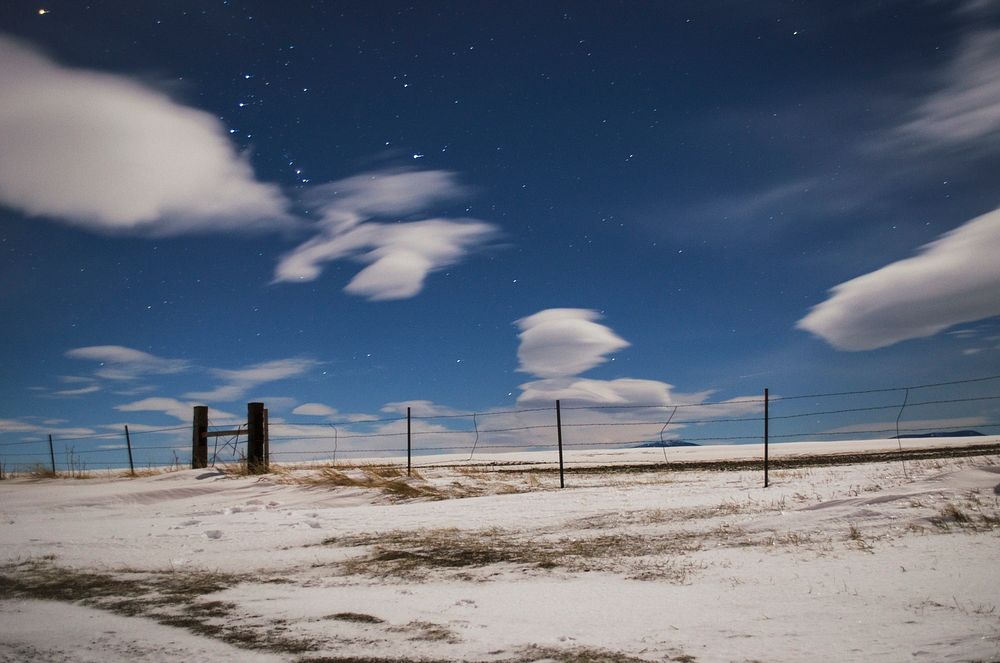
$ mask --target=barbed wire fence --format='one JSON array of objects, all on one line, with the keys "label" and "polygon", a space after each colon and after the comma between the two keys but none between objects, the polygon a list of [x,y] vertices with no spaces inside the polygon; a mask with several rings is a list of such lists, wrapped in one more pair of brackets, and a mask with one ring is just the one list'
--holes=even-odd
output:
[{"label": "barbed wire fence", "polygon": [[[498,465],[508,463],[558,470],[563,484],[563,471],[598,466],[676,464],[683,453],[677,447],[704,445],[762,445],[765,456],[770,442],[866,440],[896,440],[901,461],[905,458],[903,440],[914,437],[934,437],[948,433],[1000,435],[1000,374],[972,379],[849,391],[801,394],[773,394],[716,401],[645,404],[572,404],[467,412],[412,412],[389,417],[354,417],[337,421],[272,421],[269,425],[269,457],[282,464],[329,463],[344,465],[375,462],[425,468],[477,463]],[[45,435],[34,429],[22,439],[0,442],[0,476],[18,472],[77,473],[89,470],[115,470],[188,466],[191,460],[191,425],[151,428],[132,425],[113,432],[78,435]],[[238,428],[233,436],[216,437],[210,464],[238,462],[245,458],[245,439]],[[232,429],[233,423],[209,425],[211,430]],[[16,432],[0,429],[4,438]]]}]

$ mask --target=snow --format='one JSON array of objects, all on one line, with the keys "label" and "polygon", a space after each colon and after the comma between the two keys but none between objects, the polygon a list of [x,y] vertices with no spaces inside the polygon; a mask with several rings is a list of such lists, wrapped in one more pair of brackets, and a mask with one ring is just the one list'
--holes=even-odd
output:
[{"label": "snow", "polygon": [[[771,470],[771,487],[763,488],[760,471],[568,472],[566,489],[558,489],[558,473],[536,471],[552,453],[476,455],[475,465],[418,469],[419,478],[381,477],[452,499],[405,498],[381,483],[377,467],[344,468],[322,480],[320,467],[287,468],[263,477],[244,477],[212,470],[184,470],[131,479],[101,474],[83,480],[17,478],[0,482],[0,575],[14,581],[0,586],[0,660],[204,660],[291,661],[326,656],[479,661],[590,660],[802,661],[955,661],[1000,659],[1000,455]],[[760,445],[573,452],[571,460],[587,465],[686,460],[759,458]],[[139,604],[136,591],[51,598],[38,595],[42,572],[74,584],[86,573],[134,582],[162,600]],[[771,457],[899,449],[897,440],[772,445]],[[902,440],[903,449],[995,443],[998,438]],[[203,630],[175,618],[192,614],[213,628]],[[242,637],[247,628],[266,635],[256,641]],[[168,587],[190,586],[191,594],[172,594]],[[204,573],[222,578],[218,587],[206,584]]]}]

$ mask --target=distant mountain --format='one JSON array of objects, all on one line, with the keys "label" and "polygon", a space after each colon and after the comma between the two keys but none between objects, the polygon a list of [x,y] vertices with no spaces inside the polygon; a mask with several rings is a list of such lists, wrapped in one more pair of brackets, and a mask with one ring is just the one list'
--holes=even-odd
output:
[{"label": "distant mountain", "polygon": [[696,443],[679,440],[665,440],[661,441],[659,440],[642,443],[635,446],[634,448],[653,448],[676,447],[688,447],[701,446]]},{"label": "distant mountain", "polygon": [[983,433],[973,430],[959,430],[961,431],[947,432],[935,432],[920,434],[905,434],[893,437],[892,439],[901,438],[928,438],[951,437],[963,437],[984,436]]}]

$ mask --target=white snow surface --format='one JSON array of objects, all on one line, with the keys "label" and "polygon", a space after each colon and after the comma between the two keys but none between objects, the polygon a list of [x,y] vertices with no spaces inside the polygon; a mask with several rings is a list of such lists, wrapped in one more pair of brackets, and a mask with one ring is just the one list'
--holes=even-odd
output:
[{"label": "white snow surface", "polygon": [[[294,661],[314,659],[417,661],[1000,661],[1000,455],[772,470],[765,489],[760,471],[604,471],[602,463],[757,457],[759,445],[578,452],[565,490],[549,467],[551,453],[477,456],[478,466],[418,469],[416,478],[386,477],[430,496],[406,497],[387,486],[338,485],[317,465],[252,478],[213,470],[184,470],[131,478],[98,473],[87,479],[17,477],[0,483],[0,576],[29,583],[39,568],[72,585],[86,574],[115,578],[164,579],[193,585],[195,595],[164,607],[123,610],[86,593],[55,599],[0,584],[0,661]],[[895,449],[901,444],[892,440],[773,446],[771,456]],[[163,614],[216,605],[219,611],[199,618],[216,627],[212,633],[165,622]],[[1000,437],[902,441],[904,448],[995,443]],[[374,466],[341,470],[332,476],[365,480],[380,476]],[[242,627],[271,635],[254,643],[234,637]],[[228,578],[221,586],[196,591],[206,574]]]}]

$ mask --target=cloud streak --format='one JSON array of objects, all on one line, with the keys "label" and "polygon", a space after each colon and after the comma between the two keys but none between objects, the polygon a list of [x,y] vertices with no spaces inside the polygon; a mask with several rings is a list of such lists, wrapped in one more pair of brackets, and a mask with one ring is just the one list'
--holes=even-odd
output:
[{"label": "cloud streak", "polygon": [[497,227],[476,219],[432,218],[407,222],[381,223],[371,219],[418,214],[429,204],[454,198],[465,190],[456,183],[454,174],[444,171],[385,171],[353,177],[318,188],[310,194],[309,200],[318,207],[321,217],[317,225],[318,234],[284,256],[276,268],[274,282],[308,282],[319,278],[326,263],[348,258],[367,265],[345,286],[345,291],[375,301],[411,298],[421,291],[429,274],[455,264],[497,236]]},{"label": "cloud streak", "polygon": [[187,360],[162,358],[139,350],[117,345],[104,345],[102,346],[89,346],[72,349],[66,352],[68,358],[100,362],[100,367],[95,372],[96,376],[111,380],[132,380],[147,375],[159,375],[180,373],[191,367]]},{"label": "cloud streak", "polygon": [[916,256],[892,263],[878,270],[835,286],[827,300],[814,307],[796,326],[814,334],[840,350],[861,351],[885,347],[905,340],[930,336],[958,324],[1000,315],[1000,262],[995,257],[1000,254],[1000,208],[971,220],[923,247]]},{"label": "cloud streak", "polygon": [[0,203],[33,215],[49,217],[100,232],[130,231],[158,235],[171,235],[192,232],[287,227],[295,223],[286,211],[288,201],[277,186],[257,181],[246,158],[234,151],[219,120],[210,114],[176,103],[163,93],[126,77],[64,67],[19,41],[0,35],[0,88],[4,89],[0,110]]},{"label": "cloud streak", "polygon": [[899,138],[916,139],[921,146],[938,146],[966,144],[1000,136],[1000,78],[995,74],[1000,68],[1000,29],[980,29],[967,34],[960,42],[955,56],[943,73],[939,89],[916,108],[910,120],[898,128],[897,134]]},{"label": "cloud streak", "polygon": [[623,405],[632,404],[667,405],[672,403],[671,393],[672,385],[658,381],[626,378],[611,380],[598,380],[583,378],[552,378],[525,383],[520,386],[522,392],[518,399],[518,405],[550,405],[556,400],[585,404]]},{"label": "cloud streak", "polygon": [[234,370],[224,369],[212,369],[212,374],[224,383],[209,391],[185,393],[183,397],[208,402],[227,402],[240,399],[250,390],[260,385],[302,375],[319,364],[316,360],[304,358],[289,358],[269,361]]},{"label": "cloud streak", "polygon": [[[117,406],[114,409],[123,412],[159,412],[184,422],[191,422],[193,415],[193,407],[199,404],[194,402],[184,402],[177,399],[165,397],[152,397]],[[213,409],[209,409],[209,416],[215,423],[219,423],[223,420],[233,421],[237,420],[236,415]]]}]

